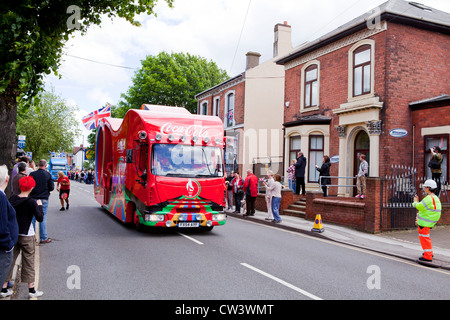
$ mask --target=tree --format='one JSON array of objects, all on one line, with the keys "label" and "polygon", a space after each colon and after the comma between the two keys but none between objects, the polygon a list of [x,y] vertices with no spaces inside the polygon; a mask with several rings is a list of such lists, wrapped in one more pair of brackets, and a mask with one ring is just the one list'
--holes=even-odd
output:
[{"label": "tree", "polygon": [[[140,0],[136,1],[120,0],[2,0],[0,8],[0,136],[0,164],[8,164],[11,169],[15,157],[17,144],[16,131],[17,103],[19,99],[30,100],[43,88],[43,74],[57,73],[64,45],[71,35],[78,29],[83,35],[89,26],[100,24],[105,15],[110,18],[119,17],[124,18],[135,26],[140,24],[133,19],[137,15],[143,13],[150,15],[154,14],[154,8],[158,0]],[[171,8],[173,0],[164,0]]]},{"label": "tree", "polygon": [[188,53],[175,53],[169,54],[165,52],[161,52],[156,56],[148,56],[142,62],[142,67],[135,74],[133,80],[133,84],[128,90],[126,94],[121,94],[123,99],[115,109],[113,116],[122,118],[129,109],[134,108],[140,108],[143,103],[177,106],[184,107],[192,112],[196,112],[197,108],[197,102],[195,99],[195,95],[226,80],[228,76],[224,70],[219,69],[215,63],[199,56],[195,56]]},{"label": "tree", "polygon": [[79,124],[74,115],[78,108],[67,105],[63,99],[55,94],[53,90],[49,92],[42,92],[26,106],[23,101],[19,104],[18,109],[17,132],[21,135],[26,135],[26,146],[25,150],[33,152],[33,158],[38,160],[49,157],[49,151],[71,151],[76,138],[82,132],[78,127]]}]

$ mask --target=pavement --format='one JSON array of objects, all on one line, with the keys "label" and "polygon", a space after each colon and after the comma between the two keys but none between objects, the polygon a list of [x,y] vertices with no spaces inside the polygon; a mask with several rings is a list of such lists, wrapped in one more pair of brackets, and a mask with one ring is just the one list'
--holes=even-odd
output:
[{"label": "pavement", "polygon": [[[422,255],[423,251],[420,245],[417,229],[386,232],[378,234],[372,234],[355,230],[351,228],[328,223],[324,220],[322,224],[324,231],[320,233],[311,231],[314,226],[314,221],[307,220],[303,218],[290,216],[281,215],[282,223],[274,223],[266,220],[268,213],[261,211],[256,211],[254,216],[244,216],[238,213],[227,212],[227,215],[234,217],[268,225],[292,231],[319,237],[340,243],[383,254],[415,262]],[[427,266],[450,270],[450,226],[437,226],[429,232],[432,240],[434,257],[432,264]]]}]

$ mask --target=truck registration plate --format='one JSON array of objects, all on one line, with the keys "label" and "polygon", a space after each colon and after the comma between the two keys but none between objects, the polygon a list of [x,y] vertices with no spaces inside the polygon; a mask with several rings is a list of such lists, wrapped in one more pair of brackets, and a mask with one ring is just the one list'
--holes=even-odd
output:
[{"label": "truck registration plate", "polygon": [[197,222],[181,222],[177,225],[180,227],[199,227],[199,223]]}]

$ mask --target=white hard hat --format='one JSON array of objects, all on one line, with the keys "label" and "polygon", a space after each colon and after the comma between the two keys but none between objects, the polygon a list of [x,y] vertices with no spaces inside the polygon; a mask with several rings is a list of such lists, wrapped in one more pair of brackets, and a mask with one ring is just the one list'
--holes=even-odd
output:
[{"label": "white hard hat", "polygon": [[437,187],[437,185],[435,181],[434,180],[428,179],[428,181],[427,179],[423,185],[423,187],[428,187],[432,189],[436,189]]}]

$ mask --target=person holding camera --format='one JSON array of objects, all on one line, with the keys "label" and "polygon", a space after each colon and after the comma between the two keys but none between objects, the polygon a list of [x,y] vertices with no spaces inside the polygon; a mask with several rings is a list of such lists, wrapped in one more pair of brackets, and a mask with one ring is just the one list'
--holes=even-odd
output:
[{"label": "person holding camera", "polygon": [[427,195],[420,203],[419,198],[416,194],[412,206],[418,210],[418,213],[416,221],[418,228],[419,239],[424,253],[419,259],[421,261],[431,262],[433,255],[432,244],[430,236],[430,229],[433,228],[440,218],[442,209],[440,200],[435,194],[437,187],[435,180],[428,179],[423,185],[423,189]]},{"label": "person holding camera", "polygon": [[358,195],[357,193],[356,198],[360,198],[363,199],[365,198],[366,188],[366,179],[368,175],[368,167],[369,169],[368,163],[366,160],[366,155],[361,153],[360,158],[360,164],[359,171],[356,177],[357,179],[357,189]]},{"label": "person holding camera", "polygon": [[327,197],[327,185],[331,185],[330,170],[331,164],[329,156],[325,155],[324,157],[323,155],[323,162],[321,167],[319,169],[319,165],[315,165],[316,169],[320,174],[319,177],[319,181],[322,188],[324,198],[325,197]]},{"label": "person holding camera", "polygon": [[443,156],[442,156],[440,147],[436,146],[435,147],[430,149],[432,156],[430,161],[428,165],[430,168],[432,174],[432,178],[436,183],[437,185],[436,194],[439,198],[441,187],[441,182],[442,168]]}]

